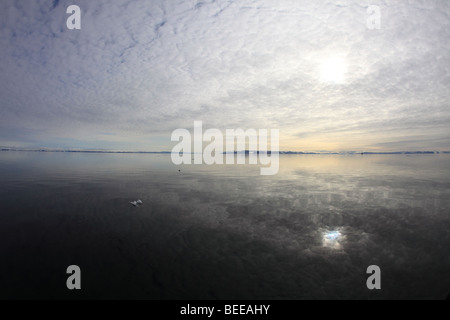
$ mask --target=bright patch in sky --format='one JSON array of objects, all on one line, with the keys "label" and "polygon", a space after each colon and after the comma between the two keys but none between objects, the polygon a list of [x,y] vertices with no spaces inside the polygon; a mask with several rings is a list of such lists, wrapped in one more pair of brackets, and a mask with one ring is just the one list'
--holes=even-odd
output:
[{"label": "bright patch in sky", "polygon": [[344,82],[345,78],[346,68],[344,60],[340,58],[330,58],[326,60],[321,64],[321,79],[323,82],[334,83],[340,83]]}]

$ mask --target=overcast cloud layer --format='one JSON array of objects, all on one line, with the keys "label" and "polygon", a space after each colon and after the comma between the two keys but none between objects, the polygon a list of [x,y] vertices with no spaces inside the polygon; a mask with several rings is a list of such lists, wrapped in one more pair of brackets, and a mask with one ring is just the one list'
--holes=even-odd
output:
[{"label": "overcast cloud layer", "polygon": [[[175,128],[193,128],[193,120],[202,120],[206,128],[280,128],[280,148],[287,150],[450,150],[450,1],[344,1],[180,1],[22,1],[2,0],[0,7],[0,145],[32,147],[105,148],[133,150],[171,150],[170,135]],[[330,59],[342,61],[346,69],[343,82],[337,83],[324,81],[321,77],[322,66]],[[68,30],[66,8],[74,3],[81,7],[81,30]],[[366,26],[368,5],[378,5],[381,11],[381,29],[370,30]]]}]

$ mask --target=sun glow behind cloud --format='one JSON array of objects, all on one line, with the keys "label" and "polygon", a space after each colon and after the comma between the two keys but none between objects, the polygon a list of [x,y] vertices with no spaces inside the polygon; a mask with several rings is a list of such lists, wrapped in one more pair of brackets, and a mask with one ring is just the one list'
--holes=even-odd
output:
[{"label": "sun glow behind cloud", "polygon": [[345,75],[347,71],[344,60],[339,58],[329,58],[321,63],[320,74],[321,81],[329,83],[343,83],[345,79]]},{"label": "sun glow behind cloud", "polygon": [[181,1],[77,1],[83,12],[81,30],[71,32],[65,28],[66,4],[61,1],[54,7],[52,1],[33,2],[25,6],[16,1],[6,0],[0,3],[1,87],[0,145],[91,147],[157,150],[170,150],[170,132],[176,128],[192,128],[194,120],[201,120],[209,128],[280,129],[280,147],[285,150],[335,150],[450,149],[449,109],[450,45],[446,36],[450,27],[450,1],[425,3],[420,1],[379,3],[383,22],[379,31],[366,28],[367,8],[373,2],[342,1],[205,1],[201,2]]}]

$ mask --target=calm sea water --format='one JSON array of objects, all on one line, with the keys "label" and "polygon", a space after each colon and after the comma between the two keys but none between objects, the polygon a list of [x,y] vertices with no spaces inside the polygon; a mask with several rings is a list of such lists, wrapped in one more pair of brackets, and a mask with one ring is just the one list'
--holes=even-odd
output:
[{"label": "calm sea water", "polygon": [[[280,155],[280,173],[274,176],[259,176],[259,167],[254,165],[174,166],[166,154],[114,154],[15,152],[0,152],[0,298],[134,298],[157,299],[444,299],[450,290],[450,155]],[[80,266],[82,290],[70,291],[66,288],[66,268],[73,264]],[[367,290],[368,265],[378,265],[381,269],[381,290]],[[144,204],[134,208],[129,202],[140,198]]]}]

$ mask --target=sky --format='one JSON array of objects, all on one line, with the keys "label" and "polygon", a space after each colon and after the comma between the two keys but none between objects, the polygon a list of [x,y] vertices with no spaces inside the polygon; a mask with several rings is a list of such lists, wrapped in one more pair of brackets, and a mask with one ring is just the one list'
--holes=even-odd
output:
[{"label": "sky", "polygon": [[[178,128],[192,129],[195,120],[203,121],[203,128],[234,129],[279,129],[280,149],[298,151],[339,151],[450,150],[450,2],[446,0],[356,1],[349,0],[319,1],[276,0],[206,1],[121,1],[55,0],[51,1],[1,0],[0,8],[0,146],[162,151],[171,149],[176,143],[170,141],[171,132]],[[81,29],[68,30],[66,8],[77,4],[81,10]],[[368,27],[374,12],[367,9],[373,4],[380,12],[379,28]]]}]

